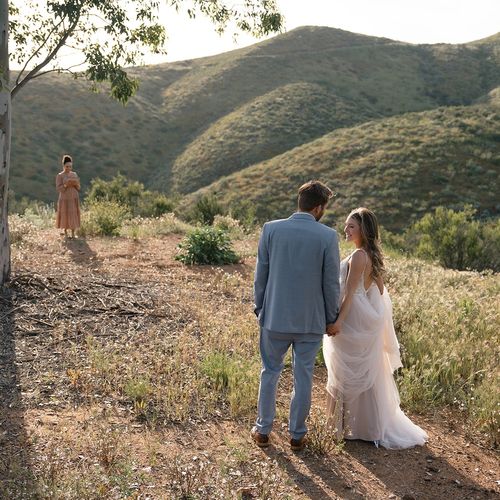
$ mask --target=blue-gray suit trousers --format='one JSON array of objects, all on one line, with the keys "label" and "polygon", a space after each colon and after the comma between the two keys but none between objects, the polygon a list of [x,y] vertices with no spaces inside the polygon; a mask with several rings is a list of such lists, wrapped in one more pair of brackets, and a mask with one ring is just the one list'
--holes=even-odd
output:
[{"label": "blue-gray suit trousers", "polygon": [[305,421],[310,411],[313,373],[316,356],[322,341],[323,335],[317,334],[286,333],[274,332],[261,327],[260,340],[260,349],[262,361],[262,366],[258,404],[258,417],[256,423],[256,427],[259,433],[268,435],[271,431],[276,411],[276,393],[279,377],[284,367],[285,356],[290,346],[292,346],[292,362],[294,385],[290,407],[289,424],[289,431],[292,439],[300,439],[306,434],[307,430]]}]

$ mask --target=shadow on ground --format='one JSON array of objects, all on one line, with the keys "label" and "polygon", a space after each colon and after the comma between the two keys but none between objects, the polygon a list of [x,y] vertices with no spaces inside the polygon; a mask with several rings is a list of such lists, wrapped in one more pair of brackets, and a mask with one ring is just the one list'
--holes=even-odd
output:
[{"label": "shadow on ground", "polygon": [[450,488],[455,491],[454,498],[481,499],[498,498],[497,493],[491,490],[486,489],[465,476],[452,465],[445,457],[439,456],[429,446],[417,447],[405,450],[393,450],[377,449],[370,443],[359,441],[346,442],[345,451],[380,481],[387,489],[404,498],[450,498]]},{"label": "shadow on ground", "polygon": [[73,262],[80,264],[91,264],[96,267],[100,266],[100,262],[95,251],[91,249],[86,240],[82,238],[65,238],[63,241],[63,245],[69,252],[71,258]]},{"label": "shadow on ground", "polygon": [[450,490],[454,492],[453,499],[487,499],[498,498],[493,490],[486,489],[465,476],[449,463],[445,458],[437,456],[428,446],[411,448],[406,450],[387,450],[362,441],[347,441],[343,453],[323,456],[316,456],[306,450],[296,454],[286,449],[284,439],[281,445],[265,449],[264,453],[277,463],[306,498],[315,499],[341,498],[350,500],[388,498],[411,500],[420,499],[449,498]]},{"label": "shadow on ground", "polygon": [[15,295],[7,286],[0,293],[0,326],[1,330],[0,341],[0,498],[10,499],[23,498],[38,498],[36,482],[32,470],[32,452],[25,426],[24,415],[24,409],[21,394],[21,385],[18,368],[18,364],[23,361],[16,358],[15,319],[20,307],[15,305],[14,299]]}]

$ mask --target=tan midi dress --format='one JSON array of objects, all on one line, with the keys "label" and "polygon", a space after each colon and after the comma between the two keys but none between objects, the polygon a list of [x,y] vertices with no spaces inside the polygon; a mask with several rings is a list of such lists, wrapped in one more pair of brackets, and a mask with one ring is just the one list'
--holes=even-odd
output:
[{"label": "tan midi dress", "polygon": [[[57,228],[74,230],[80,228],[80,212],[79,195],[80,183],[78,177],[75,172],[71,172],[67,173],[63,171],[56,176],[56,188],[59,194],[57,206],[56,225]],[[67,188],[65,186],[70,180],[70,184]]]}]

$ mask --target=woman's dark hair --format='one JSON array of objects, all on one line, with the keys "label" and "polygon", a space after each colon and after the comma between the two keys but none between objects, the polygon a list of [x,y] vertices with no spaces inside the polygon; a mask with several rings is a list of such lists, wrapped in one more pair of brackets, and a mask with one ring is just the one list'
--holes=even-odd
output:
[{"label": "woman's dark hair", "polygon": [[333,192],[322,182],[316,180],[312,180],[300,186],[298,193],[298,206],[299,210],[308,212],[312,210],[316,207],[326,205],[329,200],[333,197]]},{"label": "woman's dark hair", "polygon": [[72,163],[72,161],[73,161],[71,156],[67,155],[63,155],[62,164],[65,165],[67,163]]},{"label": "woman's dark hair", "polygon": [[363,206],[352,211],[349,215],[347,219],[352,217],[359,223],[363,246],[370,256],[372,263],[372,277],[376,279],[383,276],[385,273],[385,268],[381,246],[379,225],[375,213]]}]

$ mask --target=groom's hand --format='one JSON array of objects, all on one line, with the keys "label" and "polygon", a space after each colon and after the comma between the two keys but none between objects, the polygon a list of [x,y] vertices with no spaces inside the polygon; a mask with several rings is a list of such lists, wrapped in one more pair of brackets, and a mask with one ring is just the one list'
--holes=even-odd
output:
[{"label": "groom's hand", "polygon": [[326,330],[326,334],[329,336],[334,336],[341,331],[340,330],[338,323],[330,323],[329,325],[328,323]]},{"label": "groom's hand", "polygon": [[334,336],[340,333],[341,327],[341,323],[338,321],[335,322],[335,323],[327,325],[327,335],[332,336]]}]

